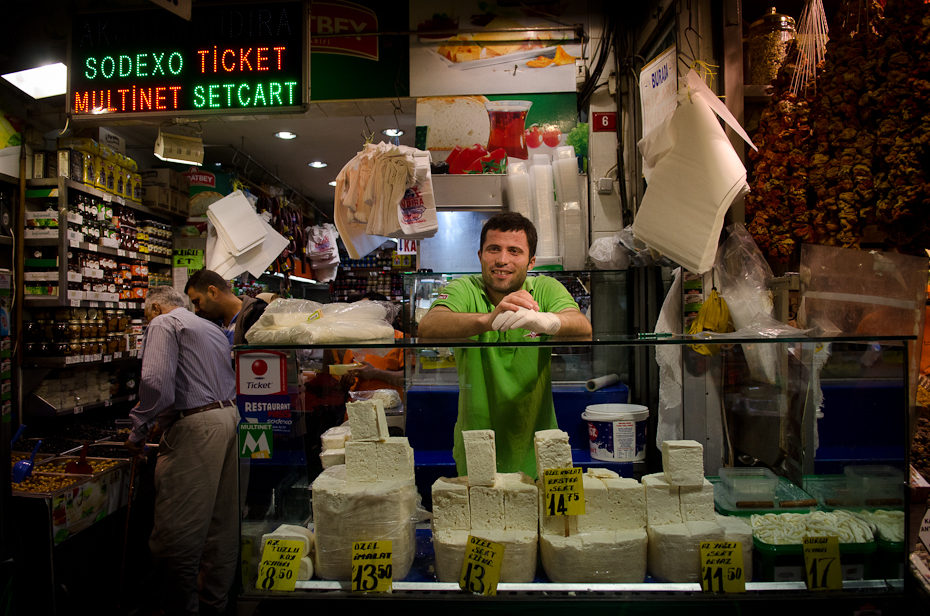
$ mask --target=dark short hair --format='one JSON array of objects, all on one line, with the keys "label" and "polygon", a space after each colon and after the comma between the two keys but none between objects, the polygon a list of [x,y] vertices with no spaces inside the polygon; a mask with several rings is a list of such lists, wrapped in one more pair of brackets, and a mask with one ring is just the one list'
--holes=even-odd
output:
[{"label": "dark short hair", "polygon": [[483,226],[480,237],[480,248],[483,250],[488,230],[493,230],[502,232],[521,231],[525,233],[527,239],[529,250],[529,258],[534,258],[537,246],[537,234],[536,229],[532,221],[517,212],[500,212],[491,217]]},{"label": "dark short hair", "polygon": [[213,286],[221,293],[231,293],[228,282],[215,272],[207,269],[201,269],[192,274],[186,283],[184,291],[186,293],[192,288],[200,293],[207,293],[208,287]]}]

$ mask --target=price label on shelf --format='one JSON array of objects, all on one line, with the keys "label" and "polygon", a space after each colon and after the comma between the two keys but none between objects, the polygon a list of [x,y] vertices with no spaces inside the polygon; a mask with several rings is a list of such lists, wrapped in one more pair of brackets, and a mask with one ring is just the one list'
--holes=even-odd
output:
[{"label": "price label on shelf", "polygon": [[113,302],[104,302],[104,307],[107,308],[115,308],[115,303]]},{"label": "price label on shelf", "polygon": [[81,300],[75,299],[71,299],[70,302],[70,306],[73,307],[80,307],[81,303]]},{"label": "price label on shelf", "polygon": [[105,407],[109,407],[112,405],[112,401],[111,399],[107,399],[103,401],[104,408]]},{"label": "price label on shelf", "polygon": [[91,361],[98,362],[102,361],[103,357],[102,354],[94,354]]},{"label": "price label on shelf", "polygon": [[120,359],[122,356],[122,352],[114,352],[112,356],[114,360],[115,359]]},{"label": "price label on shelf", "polygon": [[291,591],[295,589],[300,562],[304,549],[304,542],[297,540],[268,540],[265,544],[256,585],[264,590]]},{"label": "price label on shelf", "polygon": [[558,515],[580,515],[585,513],[585,502],[583,486],[582,468],[561,468],[544,470],[544,483],[545,505],[546,514],[551,516]]},{"label": "price label on shelf", "polygon": [[89,305],[89,307],[95,308],[99,307],[99,302],[94,301],[90,301],[88,305]]},{"label": "price label on shelf", "polygon": [[69,247],[74,249],[79,248],[80,242],[76,241],[78,240],[69,240]]},{"label": "price label on shelf", "polygon": [[128,400],[131,401],[135,401],[137,398],[137,394],[131,394],[128,396]]},{"label": "price label on shelf", "polygon": [[103,358],[103,363],[108,363],[112,361],[113,359],[113,355],[104,355]]},{"label": "price label on shelf", "polygon": [[78,356],[67,356],[69,357],[65,357],[65,364],[68,365],[78,363],[80,363],[82,357]]},{"label": "price label on shelf", "polygon": [[131,350],[133,351],[129,351],[130,357],[135,358],[137,357],[138,353],[138,351],[136,350]]},{"label": "price label on shelf", "polygon": [[88,242],[87,247],[88,250],[93,252],[97,252],[98,248],[99,247],[95,244],[89,243]]},{"label": "price label on shelf", "polygon": [[352,542],[352,570],[351,579],[353,592],[392,592],[392,541],[376,541],[374,542]]},{"label": "price label on shelf", "polygon": [[803,539],[803,549],[807,587],[810,591],[819,590],[842,590],[843,586],[839,546],[839,542],[836,536],[829,537],[807,537]]},{"label": "price label on shelf", "polygon": [[504,554],[504,545],[469,535],[466,547],[464,561],[459,583],[461,589],[477,594],[486,595],[495,595],[500,576],[500,572]]},{"label": "price label on shelf", "polygon": [[126,255],[126,251],[122,249],[117,249],[117,256],[121,257],[125,257]]},{"label": "price label on shelf", "polygon": [[117,306],[118,306],[119,309],[126,309],[127,307],[127,303],[125,302],[118,302]]},{"label": "price label on shelf", "polygon": [[111,202],[112,200],[112,195],[111,195],[108,193],[104,193],[102,198],[104,202]]},{"label": "price label on shelf", "polygon": [[745,593],[745,582],[741,542],[714,541],[712,542],[700,542],[700,552],[702,567],[701,585],[704,592]]},{"label": "price label on shelf", "polygon": [[82,406],[77,406],[72,409],[73,410],[73,414],[81,414],[83,411],[84,410]]}]

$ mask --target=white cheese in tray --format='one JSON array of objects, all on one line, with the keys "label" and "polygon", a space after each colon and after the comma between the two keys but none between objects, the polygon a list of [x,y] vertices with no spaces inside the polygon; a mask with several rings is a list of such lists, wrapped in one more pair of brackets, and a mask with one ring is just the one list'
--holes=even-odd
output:
[{"label": "white cheese in tray", "polygon": [[364,400],[346,403],[353,441],[384,441],[389,435],[383,403],[379,400]]},{"label": "white cheese in tray", "polygon": [[647,530],[648,534],[648,572],[660,582],[686,583],[699,582],[701,569],[700,558],[700,542],[705,541],[721,541],[725,539],[725,529],[715,522],[691,522],[679,524],[650,525]]},{"label": "white cheese in tray", "polygon": [[647,535],[645,529],[582,533],[569,537],[546,535],[540,535],[540,555],[547,576],[554,583],[641,583],[645,580],[647,568]]},{"label": "white cheese in tray", "polygon": [[495,435],[492,430],[471,430],[462,432],[463,441],[465,450],[469,486],[491,486],[495,484],[497,472],[496,463]]},{"label": "white cheese in tray", "polygon": [[433,528],[437,530],[469,530],[471,526],[469,495],[469,490],[466,477],[445,478],[444,477],[436,480],[432,486],[431,491],[432,498]]},{"label": "white cheese in tray", "polygon": [[537,479],[543,479],[545,470],[559,468],[569,468],[573,466],[568,434],[560,430],[553,429],[535,432],[534,443],[537,467]]},{"label": "white cheese in tray", "polygon": [[648,526],[682,523],[679,494],[679,488],[668,483],[661,472],[656,474],[646,475],[641,478],[641,482],[645,487],[647,516]]},{"label": "white cheese in tray", "polygon": [[535,577],[537,557],[537,533],[530,531],[479,530],[465,531],[440,531],[433,529],[433,543],[436,559],[436,569],[437,577],[440,582],[454,583],[459,581],[462,571],[467,540],[469,535],[504,545],[504,554],[499,582],[504,583],[531,583]]},{"label": "white cheese in tray", "polygon": [[694,440],[667,440],[662,442],[662,457],[664,478],[671,486],[702,486],[704,479],[703,445]]}]

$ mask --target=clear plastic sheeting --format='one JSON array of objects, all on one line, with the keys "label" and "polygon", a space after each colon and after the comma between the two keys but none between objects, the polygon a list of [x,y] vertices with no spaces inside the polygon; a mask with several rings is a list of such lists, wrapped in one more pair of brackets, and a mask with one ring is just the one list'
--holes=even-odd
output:
[{"label": "clear plastic sheeting", "polygon": [[525,583],[532,582],[535,576],[537,559],[537,533],[530,531],[486,530],[445,530],[433,532],[433,545],[436,557],[436,572],[438,581],[451,583],[458,582],[461,576],[469,535],[503,545],[504,551],[499,581],[503,583]]},{"label": "clear plastic sheeting", "polygon": [[324,344],[392,339],[395,331],[388,321],[395,314],[386,308],[386,302],[363,300],[358,302],[322,304],[307,300],[279,299],[268,306],[259,321],[245,334],[248,344]]},{"label": "clear plastic sheeting", "polygon": [[391,482],[363,483],[347,481],[345,465],[338,465],[324,470],[312,484],[312,507],[316,540],[315,569],[319,578],[331,580],[349,580],[351,576],[352,543],[359,541],[392,541],[393,579],[400,580],[408,575],[416,553],[415,524],[429,517],[429,513],[422,509],[416,487],[408,482]]}]

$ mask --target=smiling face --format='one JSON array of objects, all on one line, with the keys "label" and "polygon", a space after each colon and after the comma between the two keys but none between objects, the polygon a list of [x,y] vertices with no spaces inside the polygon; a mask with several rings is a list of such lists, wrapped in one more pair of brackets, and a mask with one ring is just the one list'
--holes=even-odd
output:
[{"label": "smiling face", "polygon": [[489,230],[482,248],[478,253],[481,263],[483,280],[489,297],[495,305],[507,295],[520,289],[525,281],[527,272],[535,264],[535,257],[531,258],[526,234],[522,231],[505,231]]}]

